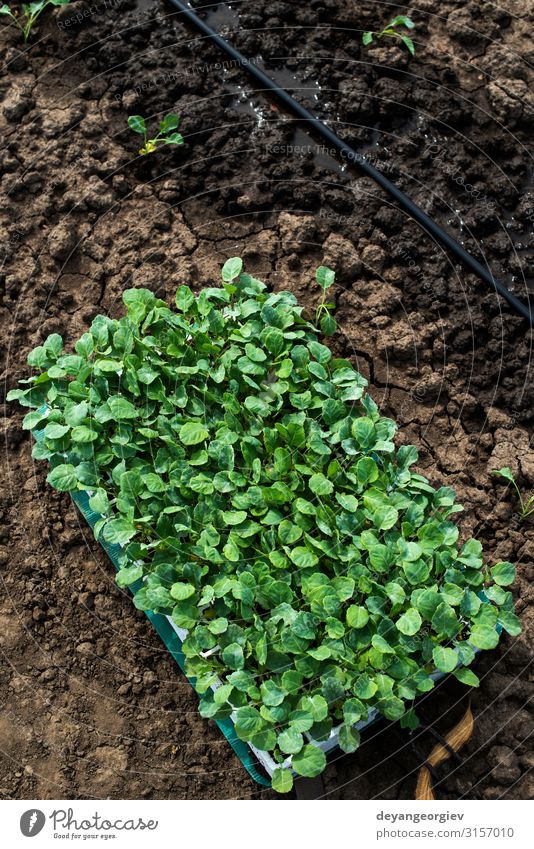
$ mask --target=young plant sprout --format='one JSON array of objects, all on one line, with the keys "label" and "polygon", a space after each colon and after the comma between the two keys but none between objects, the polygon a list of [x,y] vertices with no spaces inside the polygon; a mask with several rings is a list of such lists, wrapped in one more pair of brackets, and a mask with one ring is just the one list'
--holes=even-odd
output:
[{"label": "young plant sprout", "polygon": [[19,10],[12,11],[8,4],[3,4],[0,8],[0,14],[9,16],[20,30],[23,34],[24,42],[27,42],[31,31],[36,21],[47,6],[60,6],[68,4],[71,0],[38,0],[38,2],[34,2],[27,4],[22,4]]},{"label": "young plant sprout", "polygon": [[135,132],[144,136],[144,146],[138,151],[142,155],[146,155],[155,151],[160,144],[165,144],[182,145],[184,141],[182,135],[175,131],[179,125],[180,121],[179,116],[170,114],[166,116],[160,123],[158,133],[154,138],[149,139],[145,120],[142,116],[136,115],[128,117],[128,126]]},{"label": "young plant sprout", "polygon": [[316,280],[323,292],[322,299],[316,311],[316,325],[320,326],[322,333],[326,336],[332,336],[336,331],[337,326],[335,320],[330,313],[335,309],[335,303],[326,303],[326,291],[333,286],[335,282],[335,272],[327,267],[321,265],[316,272]]},{"label": "young plant sprout", "polygon": [[386,36],[399,38],[405,45],[413,57],[415,55],[415,49],[412,39],[406,34],[397,32],[396,28],[401,26],[411,30],[414,29],[414,23],[409,17],[402,15],[394,17],[390,22],[381,32],[365,31],[362,35],[362,43],[367,46],[372,43],[375,36],[377,41]]},{"label": "young plant sprout", "polygon": [[520,510],[520,520],[522,521],[534,514],[534,495],[530,496],[527,500],[524,499],[515,480],[513,473],[509,467],[503,467],[497,470],[492,470],[493,475],[501,477],[510,482],[511,482],[517,493]]}]

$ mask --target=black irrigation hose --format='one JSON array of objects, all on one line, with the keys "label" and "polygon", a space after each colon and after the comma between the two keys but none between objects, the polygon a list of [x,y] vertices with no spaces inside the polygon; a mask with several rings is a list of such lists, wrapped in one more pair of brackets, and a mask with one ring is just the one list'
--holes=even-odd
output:
[{"label": "black irrigation hose", "polygon": [[513,309],[534,326],[534,315],[529,306],[520,300],[484,266],[462,247],[460,243],[444,230],[405,194],[353,148],[344,142],[317,117],[303,106],[259,68],[225,40],[204,21],[196,15],[189,5],[181,0],[167,0],[171,5],[181,12],[189,23],[208,37],[224,52],[265,89],[275,95],[288,111],[307,123],[325,142],[333,147],[349,162],[359,167],[361,171],[377,183],[423,228],[449,250],[466,268],[474,273],[505,299]]}]

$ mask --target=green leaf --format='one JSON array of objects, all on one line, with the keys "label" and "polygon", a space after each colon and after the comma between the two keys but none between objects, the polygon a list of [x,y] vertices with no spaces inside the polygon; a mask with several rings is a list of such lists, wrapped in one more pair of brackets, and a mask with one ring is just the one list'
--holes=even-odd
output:
[{"label": "green leaf", "polygon": [[404,34],[400,36],[402,41],[405,45],[413,57],[414,55],[415,57],[415,47],[412,39],[408,36]]},{"label": "green leaf", "polygon": [[79,425],[81,426],[74,427],[71,432],[71,438],[73,442],[84,443],[90,443],[98,439],[99,434],[95,430],[83,425]]},{"label": "green leaf", "polygon": [[170,593],[172,598],[178,601],[182,601],[189,598],[195,594],[195,587],[188,583],[176,582],[171,586]]},{"label": "green leaf", "polygon": [[395,623],[398,630],[402,633],[408,636],[413,636],[418,632],[422,624],[422,620],[418,611],[414,608],[409,608]]},{"label": "green leaf", "polygon": [[511,610],[504,609],[499,611],[498,622],[507,632],[509,635],[514,637],[519,635],[522,630],[521,622],[517,615]]},{"label": "green leaf", "polygon": [[207,430],[205,426],[198,422],[187,422],[180,427],[179,434],[180,441],[185,445],[195,445],[206,440],[209,436],[209,430]]},{"label": "green leaf", "polygon": [[337,324],[335,320],[329,313],[325,313],[322,317],[320,321],[320,328],[322,333],[326,336],[333,336],[337,329]]},{"label": "green leaf", "polygon": [[74,466],[68,463],[56,466],[47,476],[47,482],[56,489],[62,492],[77,490],[78,486],[78,480],[76,470]]},{"label": "green leaf", "polygon": [[501,586],[507,586],[513,584],[515,577],[515,567],[512,563],[506,562],[499,562],[492,567],[490,571],[491,576],[494,582]]},{"label": "green leaf", "polygon": [[179,125],[180,119],[178,115],[169,114],[161,121],[159,129],[161,133],[168,133],[172,130],[176,129]]},{"label": "green leaf", "polygon": [[354,685],[354,691],[355,695],[362,699],[368,699],[373,697],[377,691],[377,686],[373,679],[366,673],[364,673],[357,678]]},{"label": "green leaf", "polygon": [[269,679],[261,684],[260,689],[261,697],[264,704],[270,706],[279,706],[284,700],[286,695],[285,691],[276,685],[272,680]]},{"label": "green leaf", "polygon": [[277,356],[284,350],[285,342],[283,334],[279,329],[271,328],[265,335],[263,341],[267,350],[275,356]]},{"label": "green leaf", "polygon": [[480,680],[472,670],[465,668],[461,668],[454,671],[453,674],[460,682],[468,686],[477,687],[480,685]]},{"label": "green leaf", "polygon": [[297,541],[302,535],[302,529],[288,520],[284,520],[280,522],[278,529],[278,535],[281,541],[285,545],[290,545]]},{"label": "green leaf", "polygon": [[141,566],[132,565],[130,566],[124,567],[117,572],[116,581],[119,587],[126,587],[132,585],[142,577],[143,571]]},{"label": "green leaf", "polygon": [[309,487],[314,494],[321,496],[329,495],[334,489],[333,483],[322,474],[318,473],[311,476],[309,480]]},{"label": "green leaf", "polygon": [[499,641],[499,635],[495,628],[493,628],[487,625],[474,625],[471,630],[469,641],[474,647],[486,650],[490,650],[496,647]]},{"label": "green leaf", "polygon": [[319,285],[323,290],[327,290],[329,288],[334,284],[335,280],[335,272],[329,268],[324,266],[319,266],[316,271],[316,280]]},{"label": "green leaf", "polygon": [[374,526],[381,530],[389,530],[395,525],[398,519],[398,511],[393,507],[385,506],[381,506],[372,514],[372,519]]},{"label": "green leaf", "polygon": [[47,424],[44,430],[44,434],[45,438],[50,439],[60,439],[69,432],[69,427],[55,422],[50,422],[52,423]]},{"label": "green leaf", "polygon": [[352,753],[357,750],[360,744],[360,735],[358,731],[350,725],[342,724],[339,730],[339,745],[342,750],[347,753]]},{"label": "green leaf", "polygon": [[135,418],[137,414],[135,408],[131,402],[121,396],[113,396],[108,398],[107,403],[112,416],[117,421]]},{"label": "green leaf", "polygon": [[225,262],[222,269],[222,280],[227,283],[231,282],[241,274],[243,267],[243,260],[238,257],[232,257]]},{"label": "green leaf", "polygon": [[243,669],[244,665],[244,656],[242,647],[236,643],[232,643],[225,647],[222,652],[222,660],[230,669],[235,670]]},{"label": "green leaf", "polygon": [[224,521],[226,525],[233,526],[238,525],[245,521],[247,517],[247,513],[244,511],[223,511],[222,516]]},{"label": "green leaf", "polygon": [[306,548],[301,546],[293,549],[289,552],[290,558],[295,565],[301,569],[307,569],[315,566],[318,562],[318,557]]},{"label": "green leaf", "polygon": [[304,739],[301,733],[290,727],[289,727],[278,736],[278,745],[284,754],[295,754],[301,751],[304,745]]},{"label": "green leaf", "polygon": [[313,341],[308,344],[308,348],[314,359],[318,361],[319,363],[324,364],[330,361],[332,357],[332,353],[329,348],[315,341]]},{"label": "green leaf", "polygon": [[336,499],[343,509],[349,512],[354,513],[358,508],[358,499],[352,495],[348,495],[343,493],[336,493]]},{"label": "green leaf", "polygon": [[182,285],[177,290],[175,298],[175,302],[178,309],[182,312],[187,313],[191,306],[193,305],[195,298],[192,292],[188,286]]},{"label": "green leaf", "polygon": [[511,469],[508,467],[503,467],[497,470],[492,470],[492,475],[499,476],[515,484],[515,479]]},{"label": "green leaf", "polygon": [[289,769],[279,767],[274,770],[272,777],[272,787],[275,792],[283,794],[291,791],[293,787],[293,775]]},{"label": "green leaf", "polygon": [[298,753],[292,757],[292,767],[297,774],[306,777],[314,777],[320,774],[326,766],[326,757],[323,751],[315,746],[308,744]]},{"label": "green leaf", "polygon": [[377,704],[378,709],[383,716],[391,721],[397,721],[401,719],[406,710],[404,702],[400,699],[394,696],[388,696],[379,700]]},{"label": "green leaf", "polygon": [[350,628],[359,629],[365,627],[369,619],[369,613],[365,607],[356,605],[352,605],[347,609],[346,616],[346,621]]},{"label": "green leaf", "polygon": [[128,127],[138,134],[142,134],[146,133],[146,125],[145,121],[143,117],[138,115],[128,116]]},{"label": "green leaf", "polygon": [[459,623],[453,608],[446,603],[440,603],[436,609],[432,617],[432,625],[438,635],[443,635],[449,637],[454,637],[458,631],[459,627]]},{"label": "green leaf", "polygon": [[437,670],[446,673],[452,672],[458,664],[458,655],[453,649],[441,646],[436,646],[433,650],[432,657]]},{"label": "green leaf", "polygon": [[376,481],[378,477],[378,468],[376,463],[371,457],[363,457],[356,463],[356,472],[359,484],[364,484]]},{"label": "green leaf", "polygon": [[103,530],[103,536],[106,541],[113,544],[124,545],[130,541],[135,535],[137,531],[131,522],[124,518],[115,518],[106,523]]},{"label": "green leaf", "polygon": [[368,46],[373,40],[373,33],[369,31],[367,31],[362,33],[362,43],[366,46]]}]

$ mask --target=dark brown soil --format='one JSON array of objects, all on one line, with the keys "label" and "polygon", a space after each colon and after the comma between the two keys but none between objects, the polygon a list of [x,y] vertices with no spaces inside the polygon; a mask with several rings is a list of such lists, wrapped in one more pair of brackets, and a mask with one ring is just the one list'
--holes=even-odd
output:
[{"label": "dark brown soil", "polygon": [[[161,1],[81,0],[45,16],[25,52],[14,29],[1,31],[0,123],[5,137],[0,151],[1,297],[3,392],[26,374],[25,355],[49,333],[58,330],[70,344],[98,312],[119,313],[121,290],[130,285],[148,286],[169,299],[179,284],[214,284],[225,257],[242,254],[251,270],[276,288],[289,288],[308,304],[315,296],[310,282],[320,262],[337,270],[338,347],[369,377],[374,399],[401,425],[399,439],[420,448],[420,467],[434,482],[454,485],[464,505],[461,533],[481,538],[488,560],[510,559],[518,562],[517,605],[525,630],[476,662],[483,686],[471,696],[477,725],[463,765],[444,766],[436,792],[440,798],[527,798],[533,795],[529,666],[534,638],[534,522],[519,522],[515,496],[489,475],[493,468],[510,465],[525,493],[534,488],[532,333],[491,290],[458,267],[370,182],[339,163],[251,88],[239,71],[225,66],[215,48],[186,29]],[[199,718],[194,694],[144,617],[114,584],[113,569],[69,500],[46,486],[44,464],[34,464],[17,405],[4,407],[5,464],[0,553],[2,592],[0,603],[0,795],[4,798],[244,798],[273,795],[250,780],[217,728]],[[399,184],[523,297],[534,280],[532,162],[532,5],[525,0],[507,0],[505,9],[489,3],[421,0],[416,7],[416,59],[392,42],[363,49],[360,30],[377,29],[404,8],[388,3],[314,0],[304,3],[257,1],[209,11],[210,20],[247,54],[260,62]],[[339,755],[326,770],[326,798],[413,798],[418,756],[408,747],[406,734],[382,725],[373,729],[356,755]],[[125,118],[136,113],[159,118],[172,110],[181,113],[187,145],[141,159]],[[443,731],[454,724],[466,703],[464,688],[445,681],[426,700],[424,708]],[[416,743],[427,754],[434,742],[426,733]]]}]

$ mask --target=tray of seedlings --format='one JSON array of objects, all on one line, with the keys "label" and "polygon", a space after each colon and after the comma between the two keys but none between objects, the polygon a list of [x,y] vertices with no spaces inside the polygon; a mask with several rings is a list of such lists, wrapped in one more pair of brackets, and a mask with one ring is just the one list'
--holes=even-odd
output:
[{"label": "tray of seedlings", "polygon": [[[459,528],[450,518],[461,509],[450,487],[434,488],[425,477],[411,470],[418,457],[415,446],[395,447],[395,422],[383,416],[366,389],[367,382],[346,359],[335,357],[326,341],[337,331],[328,294],[336,275],[323,265],[315,275],[323,294],[314,315],[307,315],[291,292],[270,293],[264,283],[243,271],[242,260],[234,256],[223,265],[221,286],[204,288],[197,296],[185,285],[178,288],[173,309],[144,287],[124,291],[125,316],[116,320],[100,314],[69,352],[54,333],[27,358],[37,374],[7,397],[31,408],[22,425],[36,434],[33,458],[51,463],[47,481],[61,492],[71,492],[105,547],[112,546],[119,587],[133,587],[135,607],[164,618],[163,639],[174,640],[180,663],[200,697],[200,715],[220,721],[229,740],[246,744],[280,793],[291,791],[294,775],[312,778],[323,773],[330,750],[357,751],[361,731],[379,717],[417,726],[416,700],[448,672],[472,687],[479,682],[471,667],[477,649],[495,649],[502,628],[515,635],[520,629],[509,587],[516,572],[511,562],[484,563],[481,543],[472,539],[458,546]],[[261,778],[240,745],[236,750],[255,778]]]}]

